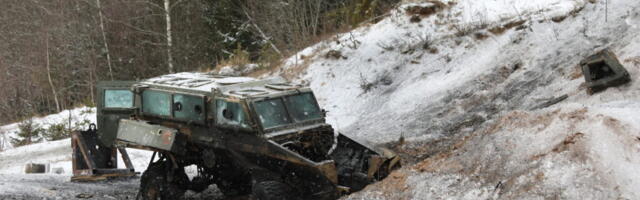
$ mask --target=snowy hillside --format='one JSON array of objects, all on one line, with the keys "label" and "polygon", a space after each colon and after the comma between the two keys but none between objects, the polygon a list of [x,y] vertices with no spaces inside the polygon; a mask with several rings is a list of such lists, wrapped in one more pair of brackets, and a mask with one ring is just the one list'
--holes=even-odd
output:
[{"label": "snowy hillside", "polygon": [[[4,152],[0,152],[0,174],[22,174],[24,169],[24,165],[28,163],[33,163],[50,164],[51,169],[60,168],[63,175],[71,175],[71,144],[70,139],[66,139],[55,141],[50,141],[14,148],[11,145],[9,141],[11,137],[16,137],[16,133],[19,131],[18,122],[0,127],[0,131],[5,134],[7,148]],[[86,120],[92,123],[96,122],[95,108],[82,107],[42,117],[36,117],[32,119],[34,124],[37,124],[44,129],[53,124],[64,123],[71,123],[73,127],[77,122],[81,122]],[[138,171],[144,171],[151,155],[148,151],[144,151],[132,149],[128,151],[133,161],[134,165]],[[74,127],[81,130],[88,127]],[[125,166],[120,160],[119,166]]]},{"label": "snowy hillside", "polygon": [[[618,1],[570,0],[525,1],[521,0],[407,1],[379,23],[365,26],[309,48],[289,60],[280,73],[310,85],[328,111],[329,121],[343,133],[393,147],[405,157],[405,167],[384,180],[346,198],[355,199],[530,199],[547,198],[576,199],[640,199],[640,174],[633,170],[640,167],[640,87],[636,80],[640,72],[640,2],[634,0]],[[632,83],[589,96],[585,91],[584,80],[577,64],[587,56],[608,47],[615,53],[632,76]],[[561,95],[568,95],[567,99],[548,108],[532,109]],[[395,143],[402,135],[408,140],[403,146]]]},{"label": "snowy hillside", "polygon": [[[0,152],[0,199],[6,198],[29,199],[41,199],[45,197],[53,197],[65,199],[73,198],[79,193],[94,194],[98,199],[116,199],[129,198],[135,195],[139,184],[137,179],[99,184],[75,183],[69,182],[72,173],[71,154],[71,143],[69,138],[55,141],[49,141],[13,148],[7,140],[8,148]],[[71,124],[87,120],[95,124],[95,108],[77,108],[46,116],[33,118],[33,122],[46,129],[49,125],[61,123],[68,123],[71,117]],[[151,156],[151,151],[128,149],[128,153],[137,172],[143,172],[146,168]],[[33,174],[25,175],[24,168],[27,163],[49,164],[51,171],[46,174]],[[7,134],[3,137],[7,139],[15,136],[19,130],[18,122],[0,127],[1,131]],[[120,158],[118,166],[125,166]]]},{"label": "snowy hillside", "polygon": [[[69,110],[65,110],[59,113],[54,114],[42,117],[35,117],[31,119],[33,121],[34,125],[45,129],[52,125],[57,124],[63,124],[68,127],[69,123],[75,129],[76,125],[85,124],[95,123],[96,119],[95,112],[96,112],[95,108],[82,107]],[[12,148],[11,138],[16,137],[16,135],[19,131],[19,123],[12,123],[4,126],[0,126],[0,143],[4,149],[8,149]],[[76,127],[79,129],[85,129],[88,127]],[[88,123],[81,123],[86,121]]]},{"label": "snowy hillside", "polygon": [[[391,147],[403,157],[403,167],[385,179],[343,199],[640,199],[640,96],[640,85],[637,80],[640,74],[640,1],[630,0],[406,0],[380,21],[331,38],[308,48],[287,60],[284,66],[270,75],[282,75],[295,81],[310,85],[323,108],[328,111],[328,122],[341,132],[380,145]],[[0,179],[19,186],[5,187],[0,181],[0,194],[16,192],[22,187],[50,192],[46,186],[25,183],[51,179],[62,184],[71,174],[69,139],[10,149],[0,153]],[[631,75],[631,83],[588,96],[578,63],[586,57],[607,47],[615,53]],[[22,168],[28,162],[51,163],[52,168],[63,168],[64,174],[46,174],[44,178],[22,176]],[[144,171],[150,152],[129,150],[137,171]],[[116,183],[116,189],[126,189],[131,195],[135,193],[134,183]],[[560,103],[544,108],[538,106],[563,95],[569,96]],[[0,128],[7,133],[17,130],[15,124]],[[52,119],[65,119],[67,112]],[[81,190],[89,190],[98,186],[89,186]]]}]

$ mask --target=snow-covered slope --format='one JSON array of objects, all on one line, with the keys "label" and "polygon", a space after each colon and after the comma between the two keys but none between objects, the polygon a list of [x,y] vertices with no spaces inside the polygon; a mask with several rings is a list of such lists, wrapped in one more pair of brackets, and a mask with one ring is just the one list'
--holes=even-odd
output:
[{"label": "snow-covered slope", "polygon": [[[88,127],[76,127],[77,125],[95,123],[96,121],[95,108],[85,107],[80,107],[78,108],[62,111],[59,113],[53,114],[42,117],[35,117],[31,119],[33,124],[38,127],[45,129],[51,125],[58,124],[64,124],[68,127],[69,124],[71,124],[72,128],[85,129]],[[12,123],[4,126],[0,126],[0,146],[5,147],[2,149],[9,149],[13,147],[11,143],[11,138],[16,137],[19,130],[19,123]],[[81,123],[86,121],[88,123]]]},{"label": "snow-covered slope", "polygon": [[[137,179],[99,183],[73,183],[69,181],[72,174],[71,153],[71,143],[69,138],[55,141],[44,141],[40,143],[18,147],[9,147],[0,153],[0,198],[19,199],[38,199],[47,198],[70,199],[81,193],[90,194],[99,199],[118,199],[131,198],[136,194],[139,183]],[[85,120],[96,123],[95,108],[77,108],[46,116],[33,118],[33,122],[46,129],[49,125],[61,123],[68,123],[70,117],[72,125]],[[142,150],[128,149],[128,153],[137,172],[143,172],[146,168],[152,152]],[[24,168],[27,163],[49,164],[51,171],[46,174],[24,174]],[[0,127],[1,132],[7,134],[4,138],[14,137],[19,130],[18,122]],[[118,166],[125,166],[120,158]],[[80,129],[84,127],[75,127]]]},{"label": "snow-covered slope", "polygon": [[[4,151],[0,153],[0,174],[23,174],[25,164],[30,163],[50,164],[50,169],[62,169],[62,175],[67,176],[72,175],[71,164],[71,145],[70,138],[56,141],[44,141],[40,143],[14,148],[8,142],[8,148]],[[91,124],[96,122],[95,108],[82,107],[42,117],[36,117],[32,119],[34,124],[46,129],[49,125],[61,123],[70,123],[74,126],[77,122],[81,122],[87,119]],[[143,172],[150,158],[151,153],[148,151],[129,149],[128,152],[137,171]],[[5,138],[16,137],[16,133],[19,131],[18,122],[0,127],[1,132],[7,134]],[[85,129],[88,127],[74,127],[78,129]],[[124,166],[121,160],[119,160],[119,166]]]},{"label": "snow-covered slope", "polygon": [[[378,23],[367,25],[312,46],[289,59],[278,73],[311,86],[328,114],[328,121],[338,130],[346,134],[393,148],[404,157],[404,167],[394,172],[387,178],[345,198],[356,199],[640,199],[640,113],[640,85],[637,80],[640,71],[640,0],[605,0],[406,0]],[[632,82],[591,96],[586,94],[580,70],[577,65],[584,57],[604,48],[611,48],[631,74]],[[0,173],[20,174],[24,162],[51,162],[53,167],[65,167],[65,174],[56,176],[67,178],[70,172],[69,141],[65,140],[16,148],[0,153]],[[138,170],[143,170],[148,160],[148,152],[130,151]],[[547,108],[533,109],[544,102],[563,95],[569,95],[566,100]],[[406,139],[402,145],[395,142],[402,136]]]},{"label": "snow-covered slope", "polygon": [[[596,0],[499,0],[423,1],[415,0],[405,2],[379,23],[362,27],[311,47],[291,58],[280,72],[312,86],[324,108],[328,110],[329,122],[346,134],[393,147],[405,157],[405,167],[384,180],[346,198],[355,199],[534,199],[550,198],[573,199],[640,199],[640,174],[634,170],[640,168],[640,86],[636,80],[640,72],[640,2],[633,0],[604,1]],[[610,89],[592,96],[586,94],[578,63],[585,57],[605,48],[611,48],[630,73],[633,80],[630,84]],[[444,6],[432,15],[416,15],[414,6],[424,7]],[[566,94],[568,99],[548,108],[532,109],[543,103]],[[407,142],[401,145],[395,143],[403,135]]]},{"label": "snow-covered slope", "polygon": [[[461,121],[455,117],[473,114],[483,118],[496,112],[508,109],[533,107],[542,99],[567,93],[568,87],[546,87],[564,74],[573,73],[579,60],[598,49],[612,45],[619,54],[619,44],[629,43],[637,29],[627,23],[629,17],[621,18],[633,10],[633,6],[625,5],[633,1],[618,1],[610,4],[609,22],[604,22],[604,5],[600,3],[590,4],[581,0],[556,0],[534,1],[507,0],[501,1],[455,1],[438,13],[424,18],[418,23],[410,23],[411,15],[406,14],[405,8],[415,5],[429,6],[429,3],[404,5],[380,22],[342,35],[338,40],[331,40],[315,45],[289,61],[283,71],[294,71],[299,67],[308,67],[301,79],[309,82],[329,114],[331,121],[343,131],[382,142],[387,142],[398,138],[402,132],[411,136],[424,135],[428,129],[429,134],[447,134],[443,127]],[[525,24],[508,28],[499,34],[492,34],[489,29],[521,23]],[[338,50],[344,58],[339,59],[326,58],[327,51]],[[466,101],[470,98],[478,98],[465,107],[453,106],[449,104]],[[374,83],[374,87],[367,93],[362,88],[363,83]],[[551,20],[556,16],[568,16],[563,22],[556,23]],[[472,113],[467,112],[470,107],[485,111]],[[576,79],[567,82],[578,86],[582,80]],[[628,55],[620,54],[623,61]]]}]

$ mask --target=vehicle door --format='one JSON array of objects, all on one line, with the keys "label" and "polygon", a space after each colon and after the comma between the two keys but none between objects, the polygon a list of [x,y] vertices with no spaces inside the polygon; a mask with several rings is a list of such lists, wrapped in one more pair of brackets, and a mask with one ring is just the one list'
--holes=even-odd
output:
[{"label": "vehicle door", "polygon": [[97,83],[97,95],[98,99],[97,104],[97,113],[98,137],[103,146],[112,146],[117,135],[117,131],[120,119],[128,119],[135,111],[135,95],[131,88],[131,86],[136,82],[132,81],[103,81]]}]

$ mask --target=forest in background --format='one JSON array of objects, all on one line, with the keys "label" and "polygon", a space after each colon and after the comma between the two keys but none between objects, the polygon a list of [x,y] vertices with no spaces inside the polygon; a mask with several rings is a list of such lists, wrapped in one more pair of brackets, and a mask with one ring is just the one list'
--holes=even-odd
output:
[{"label": "forest in background", "polygon": [[399,1],[397,0],[276,0],[270,1],[258,0],[5,0],[0,8],[0,92],[0,123],[6,123],[27,118],[34,115],[56,112],[80,105],[94,105],[96,95],[94,89],[98,80],[138,80],[163,74],[185,71],[208,71],[241,55],[245,61],[258,63],[263,67],[272,67],[279,64],[281,60],[303,48],[335,33],[349,30],[364,22],[374,21],[378,16],[383,15]]}]

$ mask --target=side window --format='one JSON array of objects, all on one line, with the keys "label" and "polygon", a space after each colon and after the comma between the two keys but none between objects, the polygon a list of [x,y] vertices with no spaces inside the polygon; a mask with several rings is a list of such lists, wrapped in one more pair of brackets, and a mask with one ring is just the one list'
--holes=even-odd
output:
[{"label": "side window", "polygon": [[204,101],[202,97],[193,96],[178,94],[174,94],[173,101],[174,117],[179,119],[197,121],[203,121],[205,112]]},{"label": "side window", "polygon": [[154,115],[165,116],[171,116],[171,95],[167,93],[158,91],[150,90],[145,90],[142,94],[142,107],[143,113],[146,113]]},{"label": "side window", "polygon": [[228,125],[239,126],[243,128],[248,128],[250,127],[247,122],[244,111],[243,111],[242,107],[239,103],[229,102],[222,100],[216,100],[216,118],[218,124]]},{"label": "side window", "polygon": [[133,106],[134,100],[134,96],[132,92],[128,90],[120,89],[114,89],[112,90],[108,89],[104,91],[104,107],[107,108],[132,108]]}]

